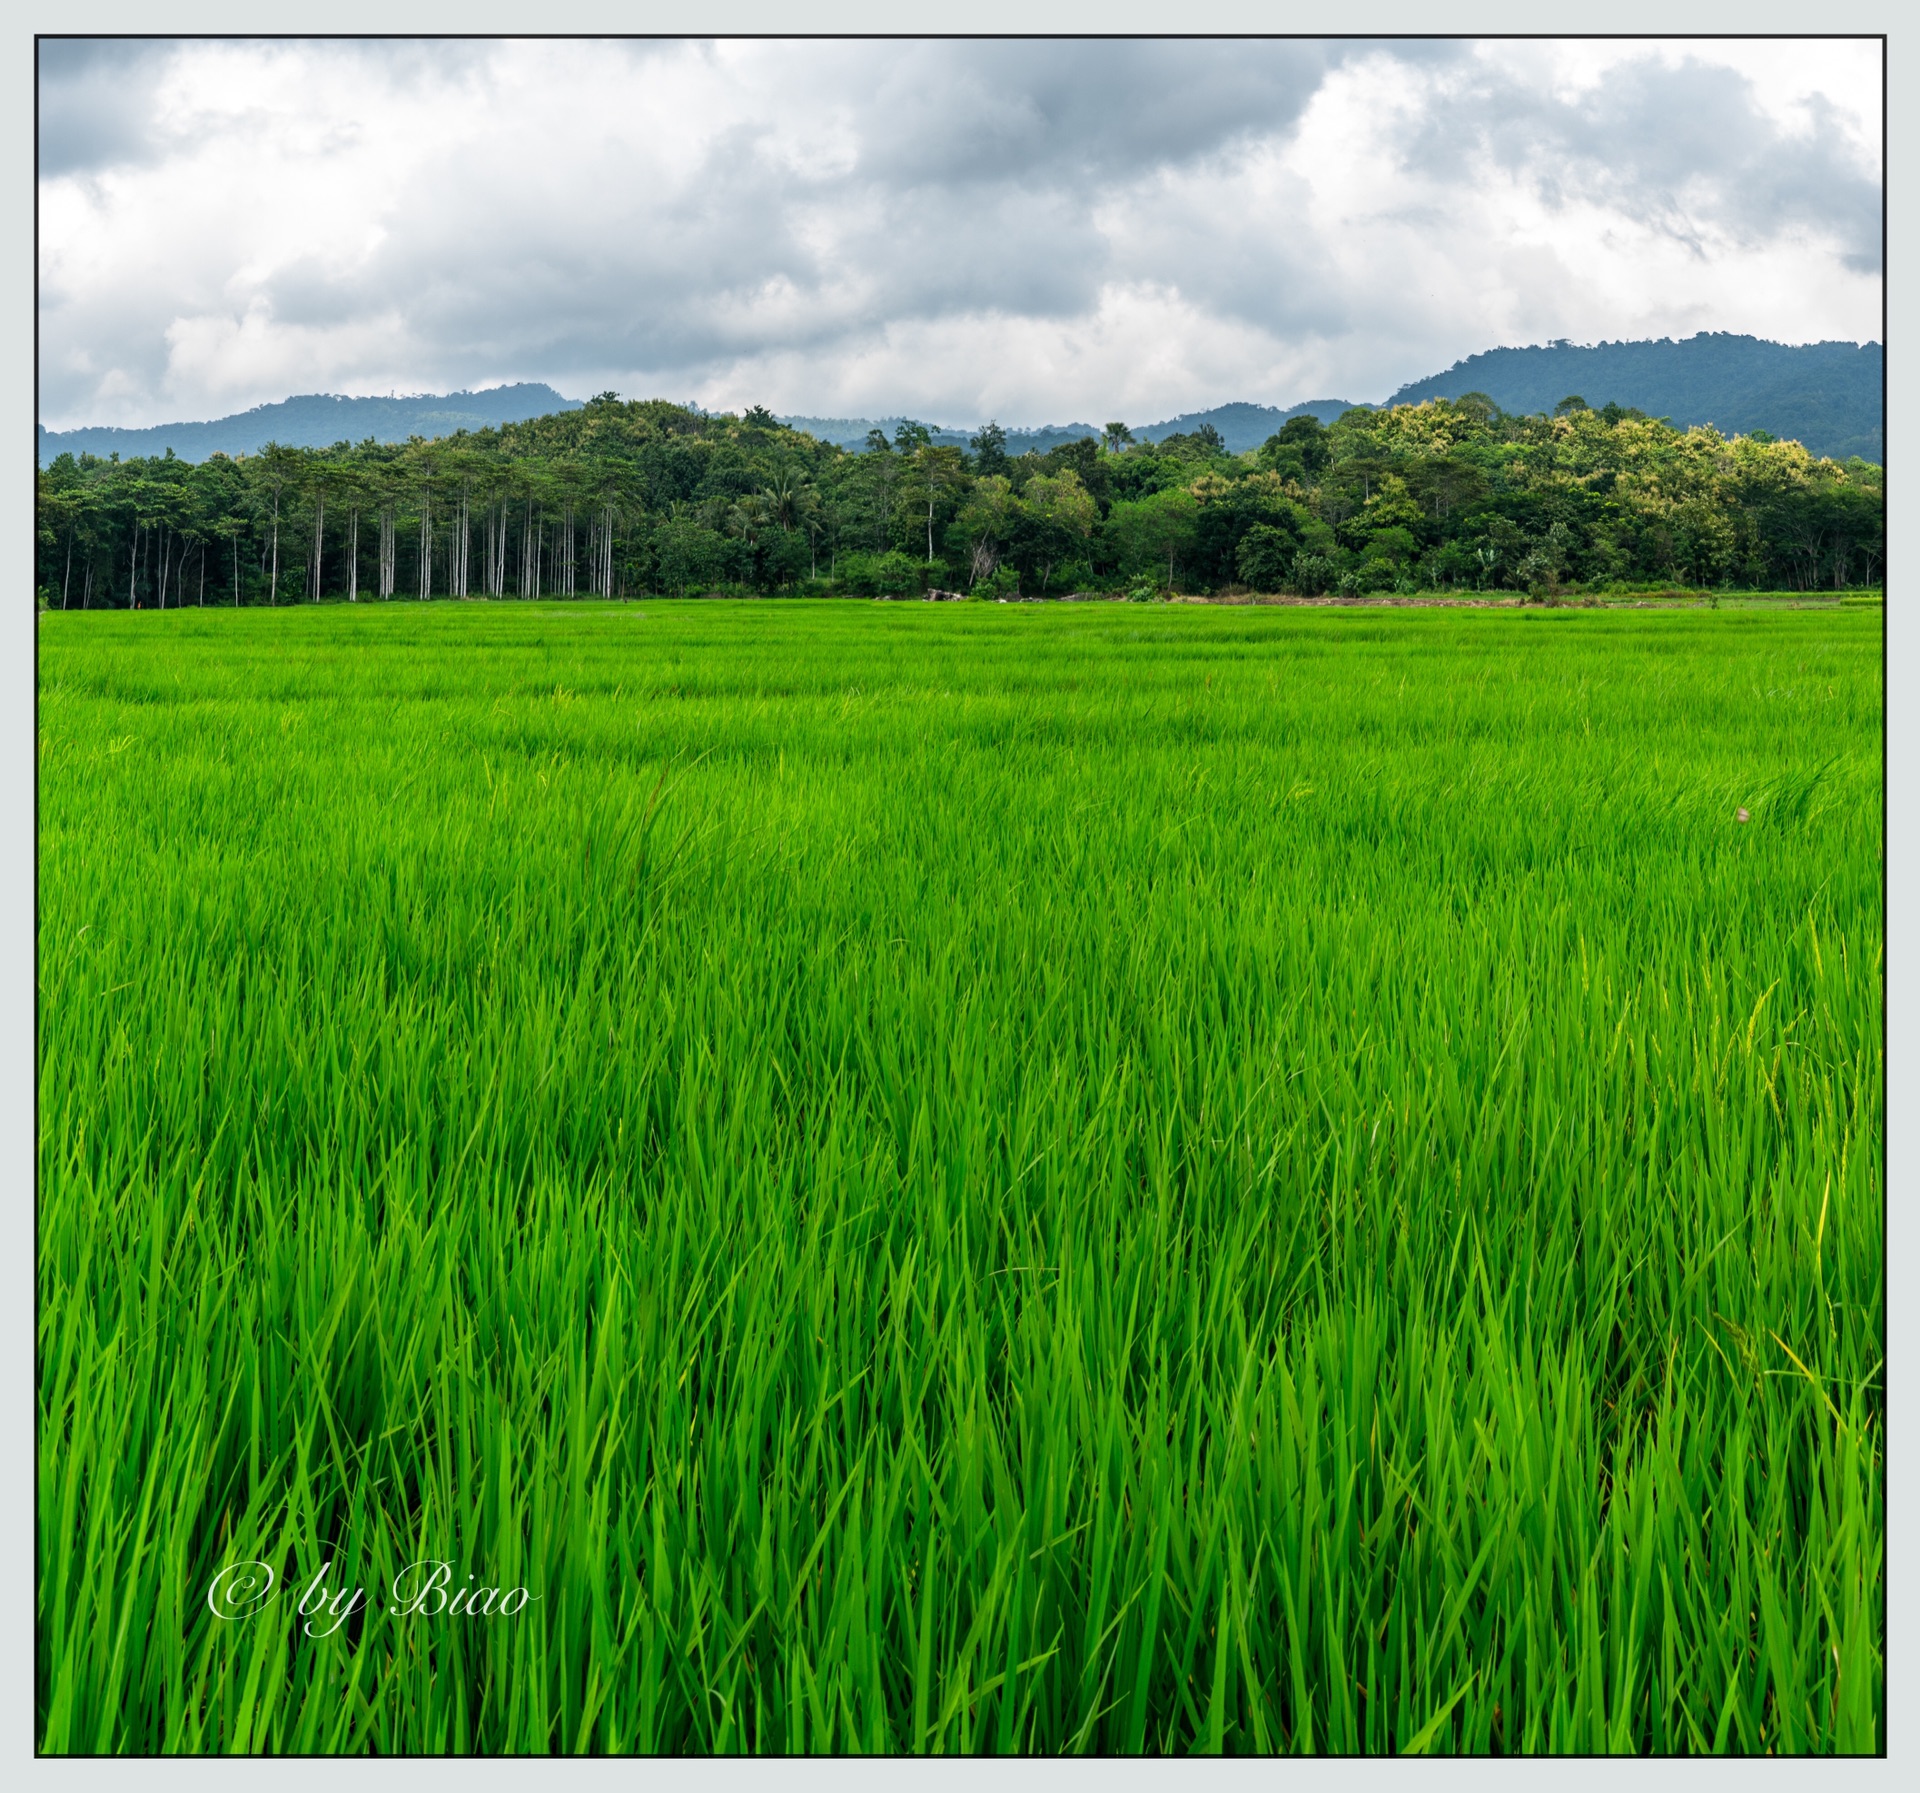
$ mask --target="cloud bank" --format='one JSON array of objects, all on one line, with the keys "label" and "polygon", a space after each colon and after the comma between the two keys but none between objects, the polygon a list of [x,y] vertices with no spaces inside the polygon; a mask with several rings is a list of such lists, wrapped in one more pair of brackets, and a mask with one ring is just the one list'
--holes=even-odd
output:
[{"label": "cloud bank", "polygon": [[385,393],[541,379],[578,396],[599,390],[822,415],[911,413],[949,422],[1160,416],[1232,399],[1370,398],[1494,344],[1741,331],[1791,341],[1878,337],[1882,310],[1879,46],[1856,44],[1327,42],[43,43],[40,66],[40,406],[49,428],[211,416],[299,392]]}]

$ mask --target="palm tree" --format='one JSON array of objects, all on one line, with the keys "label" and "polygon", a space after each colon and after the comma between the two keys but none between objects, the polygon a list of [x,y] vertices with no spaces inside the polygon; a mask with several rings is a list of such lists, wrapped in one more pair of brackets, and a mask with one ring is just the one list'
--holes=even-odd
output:
[{"label": "palm tree", "polygon": [[817,555],[819,494],[815,483],[791,463],[781,463],[758,494],[769,521],[778,529],[789,530],[805,527],[809,534],[812,575],[817,577]]},{"label": "palm tree", "polygon": [[802,494],[808,490],[808,481],[789,463],[781,463],[760,488],[758,496],[765,502],[768,517],[777,527],[789,529],[796,526],[802,505]]}]

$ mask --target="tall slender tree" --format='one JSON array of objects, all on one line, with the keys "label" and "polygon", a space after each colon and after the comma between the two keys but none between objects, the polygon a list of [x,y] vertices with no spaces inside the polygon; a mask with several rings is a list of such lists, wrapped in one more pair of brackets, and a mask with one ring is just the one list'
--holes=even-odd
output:
[{"label": "tall slender tree", "polygon": [[309,599],[319,601],[323,591],[324,549],[324,531],[328,494],[334,479],[334,470],[326,459],[316,459],[307,465],[306,488],[313,514],[313,534],[308,558],[307,583]]},{"label": "tall slender tree", "polygon": [[297,450],[271,441],[255,459],[258,478],[264,487],[270,506],[270,535],[269,604],[277,605],[278,545],[281,504],[284,490],[300,471],[303,458]]},{"label": "tall slender tree", "polygon": [[440,469],[435,455],[426,443],[411,444],[410,484],[418,507],[418,568],[420,601],[427,601],[432,595],[433,535],[433,508]]}]

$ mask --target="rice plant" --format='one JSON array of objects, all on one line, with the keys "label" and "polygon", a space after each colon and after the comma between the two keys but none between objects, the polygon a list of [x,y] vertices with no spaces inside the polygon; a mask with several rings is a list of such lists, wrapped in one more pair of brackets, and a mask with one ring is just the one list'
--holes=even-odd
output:
[{"label": "rice plant", "polygon": [[[1316,611],[654,604],[48,616],[40,628],[36,1734],[44,1751],[1871,1752],[1884,1741],[1882,654],[1878,613]],[[217,1614],[243,1564],[273,1578],[257,1608]]]}]

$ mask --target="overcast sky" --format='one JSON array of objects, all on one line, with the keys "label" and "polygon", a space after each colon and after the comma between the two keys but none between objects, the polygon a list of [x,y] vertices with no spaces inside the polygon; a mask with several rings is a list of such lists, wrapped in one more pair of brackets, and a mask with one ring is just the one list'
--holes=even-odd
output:
[{"label": "overcast sky", "polygon": [[1741,331],[1788,341],[1878,338],[1881,303],[1880,47],[1875,43],[762,43],[43,43],[40,66],[40,405],[48,427],[207,418],[301,392],[437,391],[540,379],[577,398],[600,390],[816,415],[915,415],[939,423],[1152,420],[1230,400],[1373,399],[1491,345]]}]

